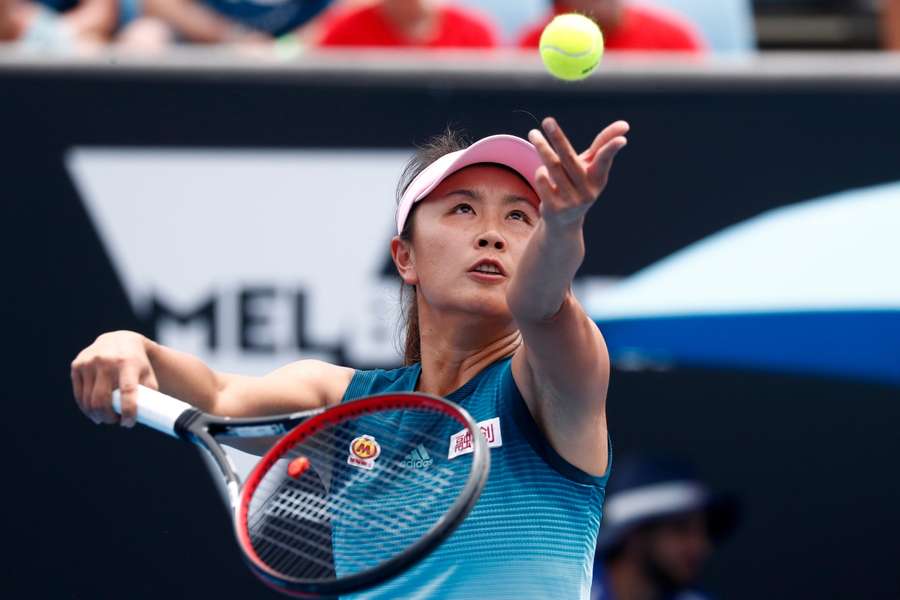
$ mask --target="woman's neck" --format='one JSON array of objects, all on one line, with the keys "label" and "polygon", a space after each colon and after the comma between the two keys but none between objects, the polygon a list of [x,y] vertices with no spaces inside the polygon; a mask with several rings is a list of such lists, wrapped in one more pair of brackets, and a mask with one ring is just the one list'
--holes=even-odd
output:
[{"label": "woman's neck", "polygon": [[495,320],[485,321],[462,318],[445,317],[440,320],[420,313],[421,373],[416,391],[442,396],[453,392],[489,365],[500,359],[511,356],[522,344],[521,336],[511,321],[504,327],[498,327]]}]

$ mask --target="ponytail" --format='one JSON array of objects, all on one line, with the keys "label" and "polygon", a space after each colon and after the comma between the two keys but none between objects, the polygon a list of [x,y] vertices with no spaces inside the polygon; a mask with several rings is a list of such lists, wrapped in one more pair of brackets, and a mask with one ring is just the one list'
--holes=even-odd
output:
[{"label": "ponytail", "polygon": [[[397,189],[397,203],[409,185],[425,168],[444,155],[466,148],[470,144],[461,133],[448,127],[443,133],[430,139],[424,146],[420,147],[404,168]],[[401,281],[400,297],[401,307],[401,322],[398,332],[402,337],[403,359],[404,365],[410,365],[421,361],[421,345],[417,299],[417,289],[413,286],[409,286]],[[414,216],[418,205],[414,204],[406,220],[400,239],[412,243]]]}]

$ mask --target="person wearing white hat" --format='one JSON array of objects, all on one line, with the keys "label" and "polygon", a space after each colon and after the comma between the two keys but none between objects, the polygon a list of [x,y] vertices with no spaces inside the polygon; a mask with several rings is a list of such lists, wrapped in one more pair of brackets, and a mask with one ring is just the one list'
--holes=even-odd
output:
[{"label": "person wearing white hat", "polygon": [[[410,597],[471,598],[474,594],[494,600],[530,598],[589,598],[595,544],[611,460],[605,405],[611,364],[602,334],[572,294],[572,280],[585,255],[584,218],[606,185],[614,157],[626,145],[627,124],[620,121],[607,126],[584,151],[577,153],[554,118],[548,118],[525,139],[507,135],[492,136],[467,145],[450,132],[419,151],[407,167],[401,182],[391,254],[404,286],[412,290],[407,308],[405,367],[391,370],[357,370],[318,361],[303,360],[258,378],[214,372],[198,360],[126,331],[105,334],[78,355],[72,365],[73,386],[80,409],[97,422],[118,422],[109,402],[113,387],[122,389],[122,425],[135,424],[134,391],[138,383],[162,389],[217,415],[245,416],[315,408],[381,392],[418,391],[443,396],[464,406],[479,423],[491,450],[491,474],[475,509],[446,542],[409,572],[365,595],[365,599]],[[454,439],[447,440],[449,460],[454,457]],[[335,239],[335,247],[354,241]]]},{"label": "person wearing white hat", "polygon": [[618,462],[616,475],[610,481],[603,521],[598,538],[592,600],[708,600],[708,596],[697,590],[696,585],[702,569],[714,550],[716,544],[732,533],[739,519],[739,503],[733,494],[714,491],[697,477],[692,466],[672,458],[632,457]]}]

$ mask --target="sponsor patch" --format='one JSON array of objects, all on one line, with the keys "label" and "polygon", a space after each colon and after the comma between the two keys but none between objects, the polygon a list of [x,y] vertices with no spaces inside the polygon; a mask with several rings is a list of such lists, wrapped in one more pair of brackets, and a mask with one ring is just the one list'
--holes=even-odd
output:
[{"label": "sponsor patch", "polygon": [[350,444],[350,453],[347,460],[348,464],[361,468],[369,470],[374,469],[375,461],[381,453],[380,446],[373,436],[367,435],[362,435],[352,440]]},{"label": "sponsor patch", "polygon": [[[467,430],[462,430],[451,436],[448,454],[448,459],[452,459],[458,456],[473,452],[473,442],[471,433]],[[502,439],[499,416],[478,423],[479,429],[486,440],[489,448],[493,448],[502,446]]]}]

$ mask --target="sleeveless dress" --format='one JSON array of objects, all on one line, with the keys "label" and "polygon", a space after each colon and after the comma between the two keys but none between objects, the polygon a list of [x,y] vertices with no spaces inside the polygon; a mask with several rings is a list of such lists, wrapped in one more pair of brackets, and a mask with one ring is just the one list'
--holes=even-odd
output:
[{"label": "sleeveless dress", "polygon": [[[491,457],[490,475],[477,505],[456,531],[431,554],[408,571],[374,589],[349,597],[368,600],[427,599],[455,599],[521,600],[531,598],[589,599],[595,546],[609,470],[601,477],[590,476],[564,460],[551,446],[531,416],[512,376],[510,357],[491,364],[446,398],[464,407],[480,425],[489,442]],[[415,391],[421,368],[419,364],[393,370],[357,371],[345,393],[344,401],[378,393]],[[453,432],[441,432],[447,438],[439,456],[432,456],[422,447],[414,448],[407,459],[409,468],[422,468],[453,453]],[[365,549],[368,541],[348,530],[333,531],[333,542],[338,554]]]}]

